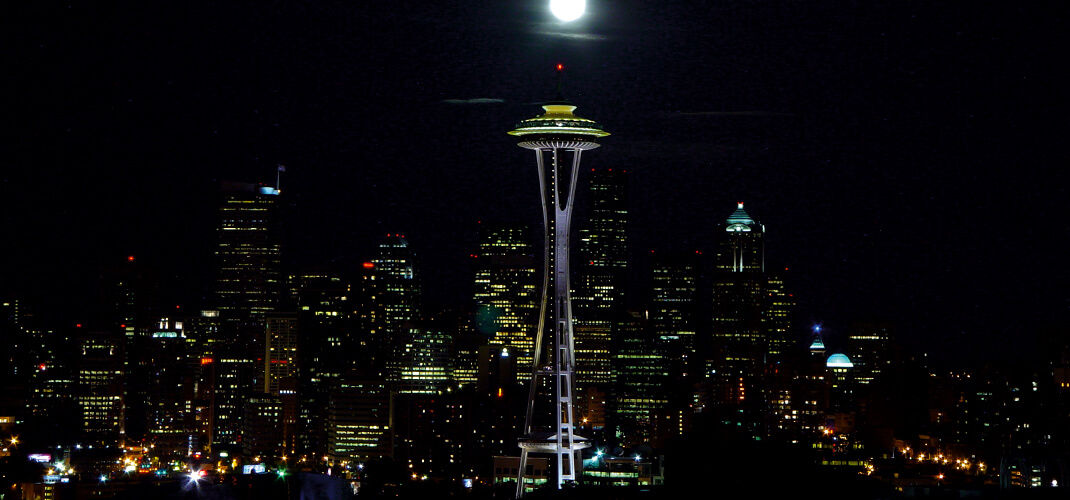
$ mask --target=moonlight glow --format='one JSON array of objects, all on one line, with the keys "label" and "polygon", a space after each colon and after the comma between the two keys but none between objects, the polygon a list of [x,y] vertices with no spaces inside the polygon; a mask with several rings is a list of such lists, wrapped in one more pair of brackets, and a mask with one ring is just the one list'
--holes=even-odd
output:
[{"label": "moonlight glow", "polygon": [[566,22],[575,20],[582,16],[585,11],[585,6],[586,0],[550,0],[550,11],[560,20]]}]

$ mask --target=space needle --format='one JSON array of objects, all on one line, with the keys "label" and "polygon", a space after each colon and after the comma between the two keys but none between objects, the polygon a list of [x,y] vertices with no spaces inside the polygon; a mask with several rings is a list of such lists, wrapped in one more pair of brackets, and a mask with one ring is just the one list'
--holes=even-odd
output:
[{"label": "space needle", "polygon": [[[582,152],[600,147],[596,139],[610,135],[597,122],[574,115],[576,106],[560,97],[560,73],[563,68],[559,63],[559,98],[542,106],[545,112],[537,117],[521,121],[508,134],[521,138],[518,146],[535,151],[539,175],[545,230],[543,292],[523,433],[519,440],[521,455],[518,471],[517,498],[524,497],[527,460],[530,453],[553,454],[556,458],[556,487],[578,480],[582,471],[578,452],[590,445],[586,439],[574,433],[573,389],[574,349],[569,279],[569,239],[572,210]],[[548,404],[549,408],[536,408]]]}]

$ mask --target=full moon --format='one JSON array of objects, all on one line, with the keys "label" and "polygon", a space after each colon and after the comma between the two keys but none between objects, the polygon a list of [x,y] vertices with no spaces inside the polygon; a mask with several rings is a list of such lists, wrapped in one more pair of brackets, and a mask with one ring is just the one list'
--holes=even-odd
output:
[{"label": "full moon", "polygon": [[563,22],[567,22],[575,20],[582,16],[585,11],[585,6],[586,0],[550,0],[550,9],[554,16]]}]

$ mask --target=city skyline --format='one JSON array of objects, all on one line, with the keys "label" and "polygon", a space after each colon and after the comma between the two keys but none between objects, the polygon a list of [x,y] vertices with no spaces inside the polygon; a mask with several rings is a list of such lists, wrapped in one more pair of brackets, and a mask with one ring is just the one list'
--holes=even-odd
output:
[{"label": "city skyline", "polygon": [[230,498],[524,497],[525,493],[675,498],[705,491],[731,496],[775,497],[834,488],[852,497],[1055,495],[1070,484],[1070,294],[1065,289],[1068,107],[1057,52],[1065,44],[1068,7],[836,1],[713,3],[690,0],[589,0],[580,19],[558,20],[563,1],[421,3],[193,2],[178,5],[20,5],[3,8],[9,68],[3,111],[15,128],[0,141],[0,329],[6,361],[0,387],[0,489],[48,498],[163,496]]},{"label": "city skyline", "polygon": [[[538,5],[435,6],[428,10],[364,6],[215,7],[195,4],[177,13],[146,5],[119,11],[20,6],[11,14],[14,60],[12,118],[22,125],[6,142],[2,219],[12,241],[2,275],[5,293],[25,294],[42,309],[87,308],[97,267],[130,255],[166,273],[178,300],[205,296],[190,271],[211,262],[214,180],[273,183],[278,163],[288,166],[279,186],[291,209],[295,234],[286,261],[313,266],[343,257],[369,259],[381,235],[403,231],[421,252],[428,298],[443,306],[453,285],[470,279],[457,263],[477,247],[476,223],[492,214],[535,225],[533,173],[498,131],[553,92],[553,63],[567,66],[563,92],[617,132],[591,166],[628,169],[632,177],[630,242],[638,251],[714,250],[723,208],[742,200],[770,229],[770,261],[790,268],[802,326],[820,321],[842,336],[854,315],[897,323],[903,342],[934,351],[964,350],[967,359],[990,359],[1032,342],[1039,329],[1067,319],[1058,249],[1068,247],[1063,211],[1065,172],[1054,168],[1066,149],[1059,81],[1045,58],[1056,43],[1057,16],[993,5],[966,12],[920,3],[862,7],[833,4],[726,6],[590,2],[588,17],[576,25],[559,25]],[[404,29],[391,32],[356,20],[385,19]],[[469,182],[481,187],[478,201],[460,199]],[[423,39],[401,36],[406,29],[429,34]]]}]

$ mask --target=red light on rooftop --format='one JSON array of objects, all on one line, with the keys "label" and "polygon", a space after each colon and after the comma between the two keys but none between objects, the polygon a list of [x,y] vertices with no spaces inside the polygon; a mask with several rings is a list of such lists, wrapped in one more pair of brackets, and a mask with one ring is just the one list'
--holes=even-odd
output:
[{"label": "red light on rooftop", "polygon": [[75,324],[76,328],[81,328],[82,326],[82,324],[80,323]]},{"label": "red light on rooftop", "polygon": [[562,71],[563,69],[563,64],[559,63],[558,63],[556,67],[557,71]]},{"label": "red light on rooftop", "polygon": [[125,324],[121,324],[120,327],[121,328],[126,328],[126,325]]},{"label": "red light on rooftop", "polygon": [[366,262],[362,264],[365,269],[370,269],[374,268],[374,263],[370,262]]},{"label": "red light on rooftop", "polygon": [[135,259],[135,257],[131,255],[132,256],[128,256],[127,259],[129,262],[133,262]]}]

